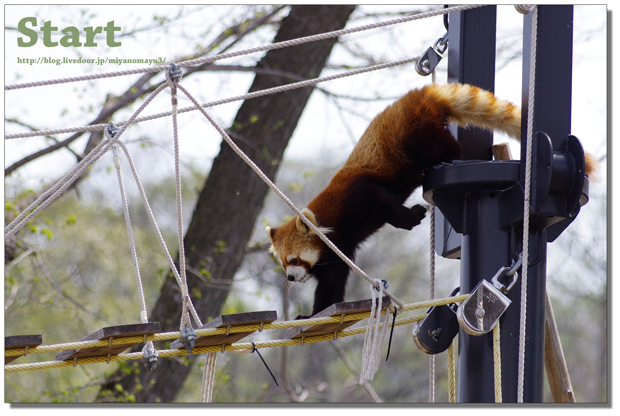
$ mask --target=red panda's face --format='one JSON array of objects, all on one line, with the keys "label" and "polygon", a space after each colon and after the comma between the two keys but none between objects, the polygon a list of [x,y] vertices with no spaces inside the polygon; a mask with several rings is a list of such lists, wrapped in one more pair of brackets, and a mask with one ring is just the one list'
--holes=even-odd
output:
[{"label": "red panda's face", "polygon": [[[266,232],[272,244],[270,251],[275,254],[279,262],[286,272],[288,281],[305,283],[312,275],[310,271],[320,258],[324,244],[319,238],[299,217],[296,217],[278,228],[267,227]],[[301,212],[316,225],[318,225],[314,216],[307,208]]]}]

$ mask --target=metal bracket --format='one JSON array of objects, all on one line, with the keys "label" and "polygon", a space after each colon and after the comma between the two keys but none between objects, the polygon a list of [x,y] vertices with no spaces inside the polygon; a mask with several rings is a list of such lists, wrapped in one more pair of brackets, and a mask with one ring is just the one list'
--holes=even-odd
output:
[{"label": "metal bracket", "polygon": [[443,57],[443,55],[447,49],[448,37],[448,31],[443,36],[436,41],[433,46],[428,48],[422,56],[416,63],[415,68],[419,75],[424,76],[430,75],[435,69]]}]

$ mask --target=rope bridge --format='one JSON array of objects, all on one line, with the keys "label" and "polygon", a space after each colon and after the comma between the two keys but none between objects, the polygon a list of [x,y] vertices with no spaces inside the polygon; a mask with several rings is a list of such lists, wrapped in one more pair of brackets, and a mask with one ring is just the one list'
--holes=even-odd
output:
[{"label": "rope bridge", "polygon": [[[142,323],[148,321],[125,195],[117,148],[121,147],[126,156],[140,192],[145,208],[182,293],[183,307],[180,331],[145,335],[137,337],[126,337],[9,349],[5,350],[5,358],[31,354],[139,343],[143,342],[152,348],[152,342],[180,339],[190,340],[202,337],[261,331],[268,329],[279,329],[355,321],[371,317],[371,312],[344,314],[339,317],[326,317],[223,327],[192,330],[189,313],[200,327],[202,324],[188,294],[185,273],[181,211],[180,182],[177,123],[177,114],[198,110],[203,114],[231,147],[256,173],[349,267],[392,300],[397,306],[395,313],[461,302],[468,298],[469,294],[405,305],[382,286],[380,280],[371,278],[342,253],[260,170],[236,145],[227,134],[210,116],[205,109],[217,105],[264,96],[363,73],[418,61],[417,57],[308,80],[201,104],[179,83],[181,76],[180,68],[258,52],[282,48],[434,16],[480,7],[480,5],[450,7],[379,23],[331,32],[175,64],[115,72],[5,86],[5,91],[167,70],[166,79],[142,104],[128,120],[108,125],[102,124],[7,135],[6,140],[78,132],[105,130],[105,139],[57,183],[15,218],[5,229],[5,240],[12,239],[35,216],[61,195],[95,162],[112,148],[117,171],[140,297]],[[179,256],[181,265],[176,267],[155,220],[128,149],[119,139],[130,124],[172,116],[174,134]],[[156,350],[156,356],[169,357],[187,354],[215,353],[219,351],[253,352],[257,349],[317,342],[370,332],[370,325],[324,334],[268,341],[230,343],[205,347],[184,343],[185,349]],[[145,358],[145,350],[134,353],[123,353],[26,364],[5,365],[5,373],[64,367],[95,363],[141,359]],[[167,87],[171,89],[172,111],[138,117],[157,95]],[[181,90],[192,102],[193,106],[177,109],[177,90]],[[396,320],[396,313],[393,327],[421,321],[426,314]],[[454,351],[452,345],[447,352],[453,367]],[[376,314],[387,314],[390,305]],[[454,401],[454,389],[450,388],[450,400]],[[495,390],[500,392],[496,400],[501,401],[501,386]],[[455,379],[453,369],[448,373],[451,380]],[[377,329],[384,328],[386,321],[381,325],[377,322]],[[498,337],[494,345],[500,344]],[[435,294],[432,287],[431,298]],[[498,326],[494,333],[499,334]]]}]

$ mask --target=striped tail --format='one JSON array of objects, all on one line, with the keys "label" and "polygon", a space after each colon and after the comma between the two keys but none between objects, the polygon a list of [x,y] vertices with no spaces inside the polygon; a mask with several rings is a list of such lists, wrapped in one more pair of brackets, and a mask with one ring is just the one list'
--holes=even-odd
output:
[{"label": "striped tail", "polygon": [[467,127],[472,125],[491,130],[503,132],[515,139],[519,140],[521,133],[521,109],[510,102],[496,98],[492,93],[475,86],[464,84],[446,84],[442,85],[432,84],[429,88],[431,94],[447,103],[452,112],[448,116],[447,122],[453,122],[462,127]]},{"label": "striped tail", "polygon": [[[450,110],[446,121],[455,123],[462,127],[475,126],[505,133],[512,138],[520,140],[521,136],[521,109],[508,101],[499,99],[489,92],[478,87],[465,84],[447,84],[441,85],[433,84],[425,88],[429,88],[428,93],[444,102]],[[598,163],[595,157],[589,153],[585,153],[586,171],[591,180],[596,180],[596,171],[598,167]]]}]

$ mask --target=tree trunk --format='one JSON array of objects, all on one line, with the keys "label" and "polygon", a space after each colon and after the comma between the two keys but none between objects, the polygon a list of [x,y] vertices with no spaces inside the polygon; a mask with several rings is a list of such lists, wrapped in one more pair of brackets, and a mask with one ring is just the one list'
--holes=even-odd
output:
[{"label": "tree trunk", "polygon": [[[188,266],[196,270],[207,270],[209,275],[216,279],[232,280],[243,259],[245,249],[269,188],[226,144],[222,142],[221,148],[199,197],[184,240]],[[245,153],[273,180],[285,149],[312,91],[310,87],[246,101],[242,104],[230,129],[231,136]],[[125,392],[135,395],[137,402],[168,402],[174,400],[190,372],[195,355],[188,366],[178,359],[160,359],[156,370],[150,373],[135,361],[132,365],[133,370],[129,375],[118,372],[110,377],[103,387],[98,400],[104,400],[112,395],[116,401]],[[274,41],[278,42],[340,29],[344,27],[355,6],[292,6],[289,15],[283,19]],[[336,39],[331,39],[267,52],[256,67],[274,69],[306,78],[318,77],[325,65]],[[162,287],[160,296],[149,316],[151,322],[161,322],[162,332],[179,330],[182,305],[180,289],[170,273]],[[203,321],[218,316],[228,294],[229,288],[214,288],[188,271],[187,276],[189,291],[197,311]],[[281,76],[257,74],[249,91],[265,89],[286,83]],[[115,388],[119,383],[122,389]]]}]

